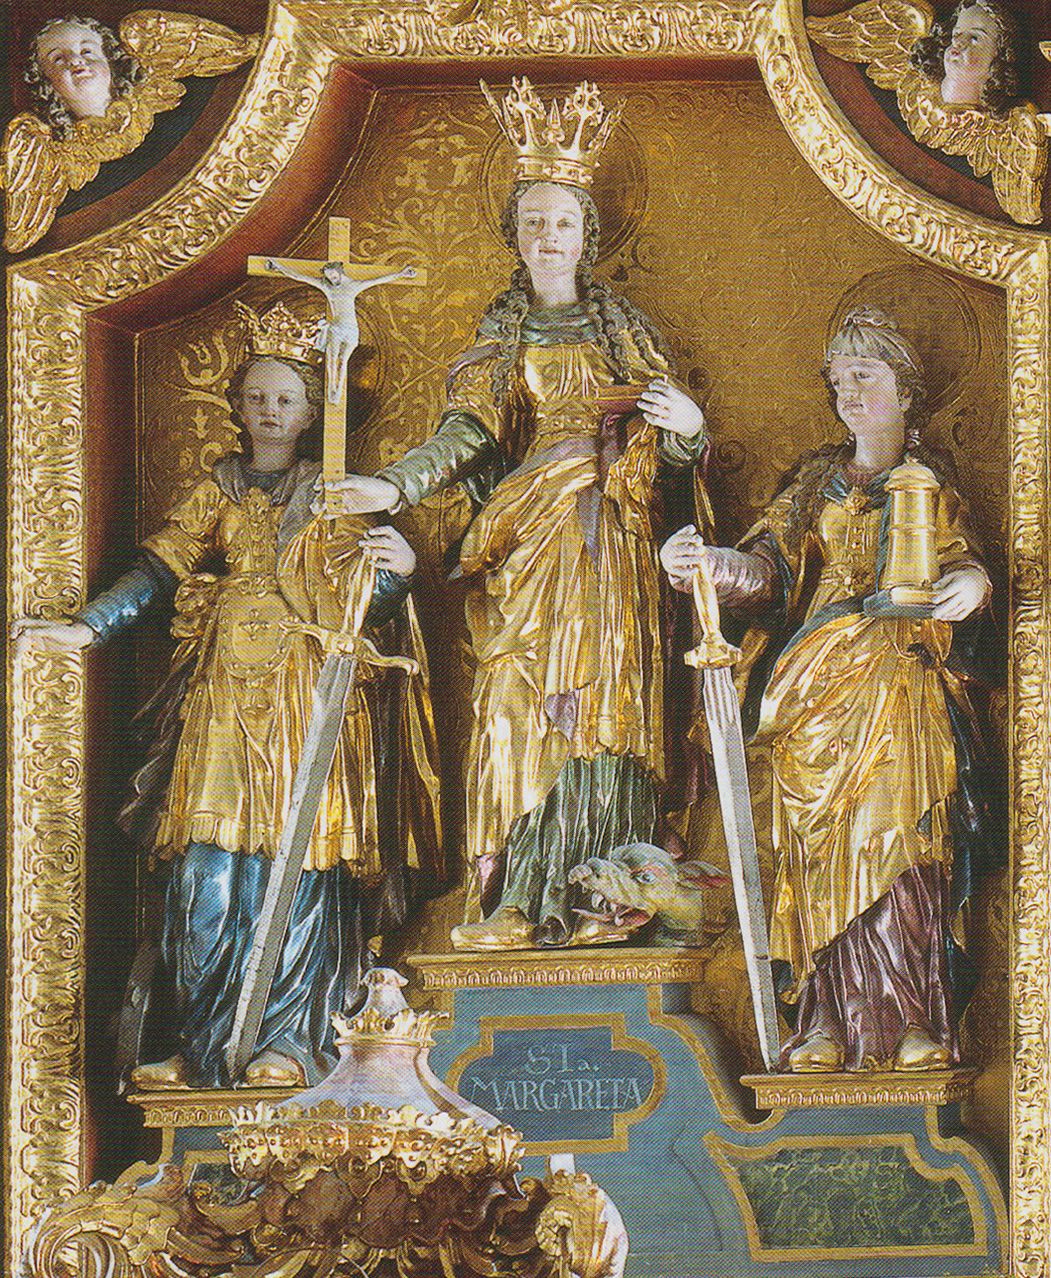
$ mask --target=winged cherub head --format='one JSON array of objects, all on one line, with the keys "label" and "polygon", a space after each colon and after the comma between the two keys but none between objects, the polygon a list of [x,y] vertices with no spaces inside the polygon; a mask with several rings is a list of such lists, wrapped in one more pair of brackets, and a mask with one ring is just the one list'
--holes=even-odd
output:
[{"label": "winged cherub head", "polygon": [[114,30],[95,19],[70,15],[49,21],[39,30],[32,43],[24,78],[34,96],[38,112],[58,139],[70,137],[76,120],[104,115],[114,98],[124,95],[145,76],[141,64],[124,48]]},{"label": "winged cherub head", "polygon": [[1018,28],[1014,17],[996,0],[961,0],[951,13],[934,22],[929,35],[916,42],[911,55],[912,63],[931,79],[940,83],[942,100],[950,105],[986,108],[995,112],[1003,112],[1018,95]]}]

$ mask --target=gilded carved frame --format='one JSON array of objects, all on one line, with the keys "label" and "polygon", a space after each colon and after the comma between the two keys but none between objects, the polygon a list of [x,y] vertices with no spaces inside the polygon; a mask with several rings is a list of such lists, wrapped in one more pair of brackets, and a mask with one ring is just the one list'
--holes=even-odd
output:
[{"label": "gilded carved frame", "polygon": [[[290,158],[317,111],[327,76],[336,60],[410,58],[426,61],[566,57],[754,56],[785,128],[819,177],[842,202],[885,237],[929,261],[1007,291],[1011,393],[1011,523],[1010,528],[1013,913],[1013,1058],[1011,1187],[1011,1278],[1051,1276],[1051,812],[1051,593],[1049,589],[1049,240],[960,212],[905,183],[855,135],[819,78],[803,28],[800,0],[617,0],[528,0],[390,5],[374,0],[274,0],[257,67],[227,128],[188,177],[145,212],[84,244],[16,265],[8,271],[10,447],[9,615],[68,613],[82,602],[85,580],[83,425],[86,371],[86,318],[92,311],[141,292],[212,251],[250,213]],[[8,1254],[4,1271],[13,1273],[28,1224],[50,1200],[81,1185],[84,1067],[85,684],[81,659],[36,656],[8,672],[10,769],[9,794],[7,1132],[4,1173]]]}]

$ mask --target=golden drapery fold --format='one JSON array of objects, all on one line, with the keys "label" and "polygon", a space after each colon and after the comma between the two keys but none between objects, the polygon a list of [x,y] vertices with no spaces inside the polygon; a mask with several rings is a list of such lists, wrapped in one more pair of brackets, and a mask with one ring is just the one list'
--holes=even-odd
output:
[{"label": "golden drapery fold", "polygon": [[[965,687],[946,664],[952,640],[950,622],[866,616],[854,602],[875,591],[883,506],[858,489],[827,494],[812,523],[793,544],[787,532],[797,490],[788,488],[740,543],[746,546],[763,537],[774,543],[789,574],[786,633],[801,628],[774,665],[761,702],[757,740],[772,746],[773,838],[777,867],[771,916],[771,956],[791,964],[793,983],[787,997],[797,996],[818,955],[913,866],[939,863],[949,870],[952,854],[948,809],[957,782],[955,746],[947,701],[949,697],[970,714]],[[936,502],[936,535],[942,572],[975,559],[957,493],[943,485]],[[754,660],[766,639],[753,630],[745,647]]]},{"label": "golden drapery fold", "polygon": [[[586,343],[521,346],[508,419],[498,423],[493,417],[487,360],[455,384],[449,402],[499,430],[501,439],[522,461],[496,488],[469,527],[461,548],[460,567],[472,583],[465,610],[477,667],[473,695],[473,729],[467,764],[468,864],[482,864],[483,879],[501,851],[514,821],[543,802],[568,759],[592,759],[604,752],[635,757],[658,778],[662,775],[662,676],[657,561],[650,524],[650,503],[658,456],[657,432],[639,416],[631,418],[620,446],[603,455],[603,414],[595,394],[620,380],[598,345]],[[636,377],[641,382],[665,371],[663,363],[639,356]]]},{"label": "golden drapery fold", "polygon": [[[143,544],[180,577],[173,633],[185,645],[176,659],[191,659],[194,667],[180,712],[183,723],[157,837],[158,855],[171,858],[194,842],[273,857],[279,842],[324,655],[315,639],[296,628],[303,623],[359,633],[372,598],[376,575],[357,544],[368,523],[359,517],[308,518],[283,545],[279,542],[285,508],[254,487],[236,501],[211,478],[202,481],[170,514],[164,526]],[[342,862],[355,877],[376,881],[385,869],[380,845],[371,670],[361,663],[305,862],[305,869],[326,869]],[[408,608],[408,653],[420,663],[421,675],[411,677],[401,705],[401,735],[409,760],[402,780],[417,792],[402,797],[404,808],[416,814],[429,829],[410,829],[401,853],[409,866],[434,868],[440,835],[434,722],[429,700],[426,657],[410,599]],[[228,571],[222,578],[195,571],[214,553],[224,557]]]}]

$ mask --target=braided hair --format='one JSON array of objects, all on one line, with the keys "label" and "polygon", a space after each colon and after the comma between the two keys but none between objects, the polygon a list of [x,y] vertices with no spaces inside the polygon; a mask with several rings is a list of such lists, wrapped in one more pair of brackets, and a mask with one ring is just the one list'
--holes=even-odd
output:
[{"label": "braided hair", "polygon": [[[661,334],[645,314],[631,302],[592,277],[592,272],[598,253],[600,230],[597,208],[590,194],[581,186],[559,183],[560,187],[571,193],[581,206],[584,226],[583,249],[577,269],[577,282],[580,298],[596,328],[596,342],[623,380],[631,379],[631,348],[629,338],[642,350],[651,347],[670,364],[670,353]],[[529,272],[518,251],[518,205],[525,192],[537,183],[533,181],[519,181],[514,187],[501,216],[501,231],[506,242],[518,259],[509,288],[490,303],[479,324],[479,336],[484,341],[497,343],[497,356],[492,375],[492,390],[497,407],[502,409],[508,400],[512,375],[521,343],[521,330],[532,300]]]}]

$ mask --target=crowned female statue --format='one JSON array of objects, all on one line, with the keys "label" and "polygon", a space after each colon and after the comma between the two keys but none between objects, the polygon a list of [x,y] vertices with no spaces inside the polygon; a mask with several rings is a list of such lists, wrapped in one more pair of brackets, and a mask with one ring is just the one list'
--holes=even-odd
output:
[{"label": "crowned female statue", "polygon": [[409,592],[416,557],[399,533],[353,515],[332,520],[315,515],[321,465],[312,455],[319,443],[324,391],[313,335],[280,303],[261,316],[239,303],[247,351],[225,391],[242,447],[223,456],[143,543],[138,564],[67,624],[24,619],[15,626],[16,643],[53,651],[74,651],[104,642],[158,604],[174,600],[176,649],[171,677],[159,698],[158,735],[123,816],[148,828],[155,855],[172,863],[161,946],[173,988],[175,1055],[137,1068],[132,1079],[142,1087],[229,1085],[226,1050],[273,856],[281,837],[323,655],[316,631],[367,631],[378,644],[412,654],[422,673],[409,680],[363,670],[354,687],[294,900],[287,933],[245,1083],[275,1086],[317,1081],[335,1065],[331,1017],[343,1010],[369,960],[368,940],[403,921],[418,877],[435,877],[438,839],[432,720],[423,650]]},{"label": "crowned female statue", "polygon": [[454,928],[453,945],[463,949],[494,949],[601,939],[574,913],[569,872],[587,859],[654,836],[662,773],[662,669],[657,565],[650,502],[659,466],[688,467],[700,457],[707,441],[702,411],[671,378],[668,352],[653,323],[632,304],[593,278],[600,227],[589,187],[618,112],[605,112],[595,86],[584,84],[547,114],[528,80],[515,81],[501,106],[485,91],[502,130],[517,152],[516,180],[501,221],[505,240],[518,259],[509,288],[488,305],[473,343],[450,369],[446,404],[434,437],[373,477],[352,476],[335,487],[349,511],[394,510],[461,482],[472,500],[473,518],[459,549],[459,570],[468,582],[467,622],[477,665],[473,693],[473,724],[466,769],[468,864],[479,881],[485,918]]},{"label": "crowned female statue", "polygon": [[[961,911],[979,869],[997,856],[986,756],[968,691],[976,667],[964,622],[985,606],[992,590],[951,478],[952,463],[924,445],[921,434],[927,418],[924,376],[917,353],[892,318],[872,306],[849,313],[827,349],[823,373],[847,438],[802,459],[794,475],[736,549],[704,547],[691,528],[673,535],[660,554],[674,586],[688,591],[699,562],[706,560],[721,603],[744,611],[755,624],[742,643],[759,701],[758,741],[772,746],[773,846],[777,857],[769,952],[783,972],[782,995],[796,1011],[795,1032],[784,1048],[783,1064],[793,1070],[933,1069],[959,1061],[955,1026],[966,992]],[[888,577],[916,567],[912,560],[934,564],[933,578],[903,592],[931,603],[896,605]],[[917,527],[903,527],[900,495],[916,499]],[[929,540],[931,555],[901,554],[894,541],[915,548]]]}]

